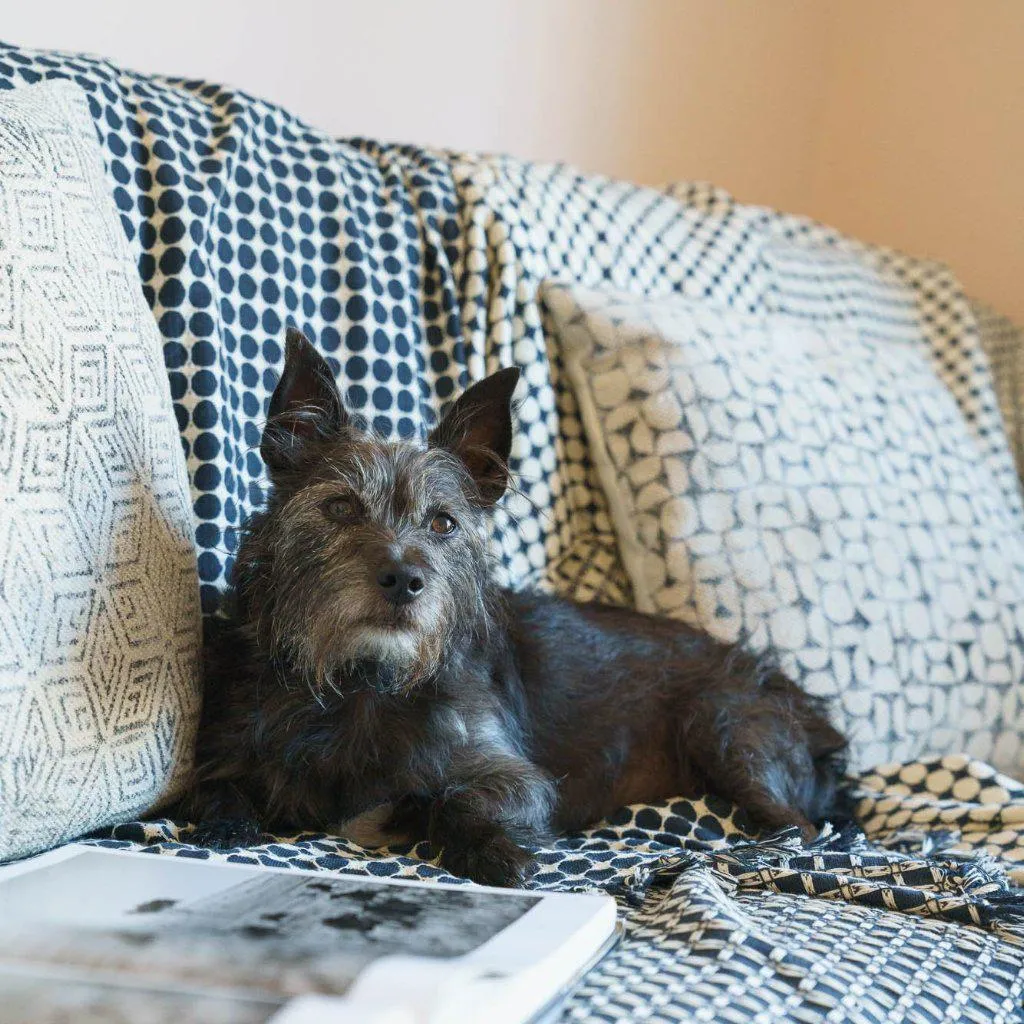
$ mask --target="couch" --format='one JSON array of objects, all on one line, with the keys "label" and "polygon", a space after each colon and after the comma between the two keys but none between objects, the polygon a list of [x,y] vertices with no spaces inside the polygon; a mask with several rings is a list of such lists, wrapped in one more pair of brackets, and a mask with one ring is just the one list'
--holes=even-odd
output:
[{"label": "couch", "polygon": [[[776,310],[821,324],[853,322],[883,338],[921,330],[1001,488],[1019,502],[1019,481],[1007,437],[1020,438],[1012,371],[1024,348],[1009,322],[969,304],[946,269],[858,244],[812,221],[738,203],[720,189],[699,182],[657,190],[508,158],[441,152],[362,139],[335,140],[270,104],[214,83],[136,75],[101,59],[1,47],[0,88],[21,88],[45,78],[69,78],[84,91],[105,156],[109,188],[159,333],[191,489],[199,593],[205,617],[219,612],[240,524],[261,499],[260,428],[281,361],[284,327],[292,322],[317,341],[346,388],[347,401],[389,437],[419,435],[464,384],[502,365],[520,365],[528,385],[513,459],[520,490],[499,512],[494,538],[502,573],[512,584],[551,587],[582,600],[631,601],[630,586],[579,417],[538,292],[543,280],[614,289],[648,299],[677,294],[751,312]],[[1024,1014],[1024,786],[958,750],[869,768],[853,779],[859,824],[804,846],[797,835],[753,836],[736,810],[711,795],[685,794],[663,805],[625,808],[611,819],[539,852],[538,888],[602,889],[618,897],[628,927],[625,942],[591,973],[561,1011],[565,1020],[921,1020],[1018,1020]],[[214,852],[189,843],[189,823],[164,819],[155,812],[93,832],[87,842],[169,856],[234,860],[315,871],[447,879],[428,844],[369,848],[339,834],[276,836],[253,848]]]}]

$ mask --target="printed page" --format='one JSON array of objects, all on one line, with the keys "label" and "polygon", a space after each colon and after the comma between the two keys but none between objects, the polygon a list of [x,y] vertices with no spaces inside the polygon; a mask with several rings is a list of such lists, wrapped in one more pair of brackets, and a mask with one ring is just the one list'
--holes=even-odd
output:
[{"label": "printed page", "polygon": [[132,857],[87,849],[77,856],[0,882],[0,1024],[54,1020],[181,1020],[181,999],[189,999],[189,1019],[231,1024],[265,1020],[291,997],[304,994],[343,995],[366,964],[390,953],[449,959],[471,952],[525,914],[540,898],[524,894],[501,895],[469,889],[390,885],[357,878],[239,868],[163,857]]}]

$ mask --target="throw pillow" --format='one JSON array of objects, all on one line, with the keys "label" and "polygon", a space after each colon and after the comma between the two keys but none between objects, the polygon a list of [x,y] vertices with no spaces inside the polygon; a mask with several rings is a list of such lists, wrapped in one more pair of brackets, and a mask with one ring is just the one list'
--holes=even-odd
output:
[{"label": "throw pillow", "polygon": [[199,703],[198,658],[200,627],[191,505],[184,462],[157,333],[107,182],[96,130],[80,88],[68,81],[54,81],[0,94],[0,859],[29,854],[141,812],[173,795],[189,763]]},{"label": "throw pillow", "polygon": [[1017,775],[1024,766],[1022,700],[1024,669],[1024,538],[1018,525],[1020,510],[995,481],[953,397],[935,375],[925,343],[883,341],[843,325],[824,328],[782,315],[748,315],[681,298],[645,302],[629,295],[546,288],[545,293],[639,608],[684,619],[722,638],[774,651],[787,673],[813,693],[831,698],[838,725],[852,738],[855,765],[964,751]]}]

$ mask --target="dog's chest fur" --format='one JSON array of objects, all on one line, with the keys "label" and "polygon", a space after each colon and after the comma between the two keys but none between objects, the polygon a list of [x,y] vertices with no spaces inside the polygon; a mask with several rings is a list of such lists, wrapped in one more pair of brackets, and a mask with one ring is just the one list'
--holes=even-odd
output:
[{"label": "dog's chest fur", "polygon": [[283,663],[261,661],[245,638],[245,630],[230,629],[208,642],[208,703],[204,717],[210,725],[202,731],[199,762],[219,765],[214,774],[240,782],[258,805],[267,806],[270,821],[285,825],[330,827],[377,805],[409,795],[434,795],[443,790],[453,760],[470,752],[522,753],[522,735],[491,681],[491,659],[472,655],[455,657],[445,671],[408,694],[382,694],[372,678],[380,667],[366,663],[338,685],[342,695],[326,690],[314,701],[308,688]]},{"label": "dog's chest fur", "polygon": [[689,768],[667,731],[673,705],[703,678],[718,647],[710,640],[624,610],[588,608],[542,595],[504,593],[498,637],[453,653],[440,672],[405,694],[383,694],[370,664],[338,682],[342,695],[324,689],[314,701],[307,685],[286,663],[261,659],[242,628],[209,643],[206,724],[201,732],[200,763],[215,766],[207,777],[230,779],[277,825],[328,828],[380,804],[412,796],[433,799],[445,792],[453,776],[463,779],[474,773],[473,761],[513,756],[529,758],[556,782],[560,796],[555,823],[560,828],[578,827],[627,802],[672,794]]}]

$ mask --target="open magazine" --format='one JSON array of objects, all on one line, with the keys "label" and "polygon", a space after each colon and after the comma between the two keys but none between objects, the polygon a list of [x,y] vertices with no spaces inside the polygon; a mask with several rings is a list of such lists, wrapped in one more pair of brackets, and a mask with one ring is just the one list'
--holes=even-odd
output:
[{"label": "open magazine", "polygon": [[469,1021],[524,1022],[548,1016],[583,973],[613,944],[617,935],[615,903],[604,895],[541,893],[328,874],[74,846],[0,868],[0,1024],[182,1024],[188,1020],[205,1024],[349,1024],[402,1024]]}]

